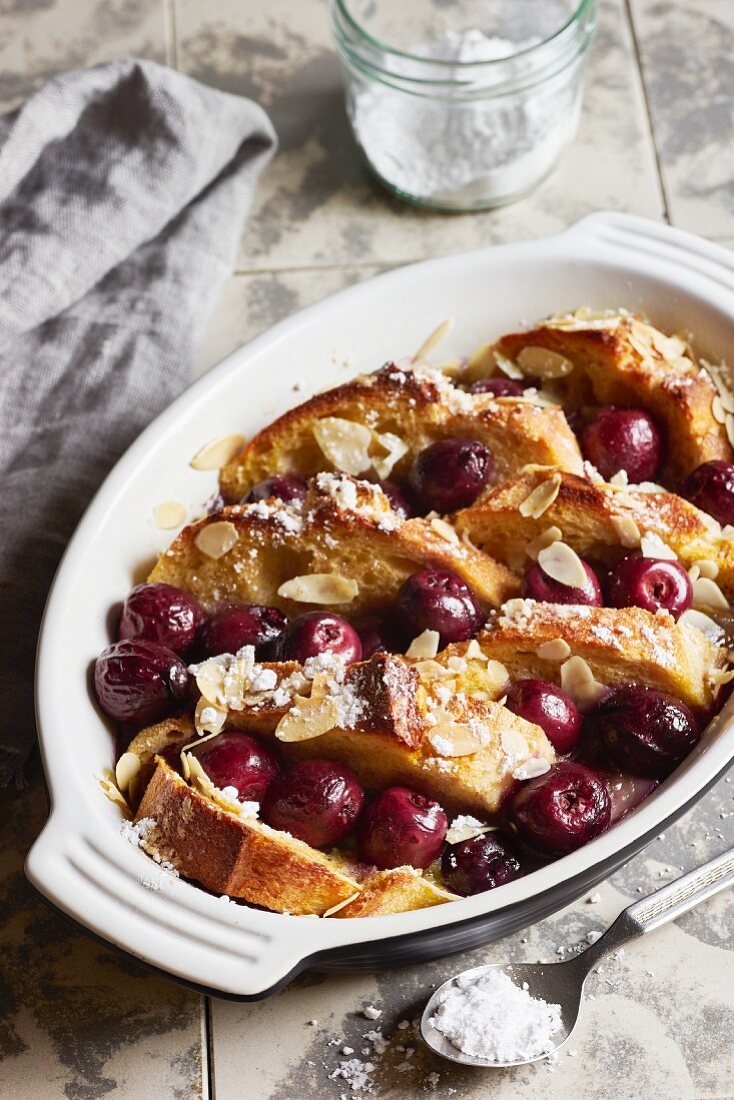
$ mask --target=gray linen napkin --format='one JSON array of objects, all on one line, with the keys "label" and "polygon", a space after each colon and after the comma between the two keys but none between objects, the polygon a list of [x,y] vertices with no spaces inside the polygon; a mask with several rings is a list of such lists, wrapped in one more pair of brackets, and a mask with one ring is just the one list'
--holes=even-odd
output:
[{"label": "gray linen napkin", "polygon": [[189,379],[198,344],[230,268],[258,174],[274,152],[276,139],[267,116],[255,103],[206,87],[152,62],[130,59],[67,74],[51,81],[17,110],[0,119],[0,631],[0,779],[19,778],[35,737],[33,674],[38,628],[50,580],[72,532],[101,478],[144,426],[177,395]]}]

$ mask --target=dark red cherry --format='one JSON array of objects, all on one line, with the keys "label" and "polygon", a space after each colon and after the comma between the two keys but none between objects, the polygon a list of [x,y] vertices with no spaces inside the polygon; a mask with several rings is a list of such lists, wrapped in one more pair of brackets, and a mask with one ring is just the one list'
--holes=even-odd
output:
[{"label": "dark red cherry", "polygon": [[257,648],[268,646],[277,640],[283,632],[287,624],[286,616],[278,609],[261,605],[240,605],[223,607],[212,613],[201,625],[198,636],[198,648],[202,658],[209,658],[223,653],[236,654],[243,646],[253,646]]},{"label": "dark red cherry", "polygon": [[611,803],[611,815],[610,824],[614,824],[625,816],[644,801],[659,785],[658,780],[637,776],[632,776],[617,770],[597,766],[595,769],[607,784],[610,793]]},{"label": "dark red cherry", "polygon": [[185,653],[194,642],[197,628],[203,613],[197,601],[187,593],[171,585],[158,583],[147,583],[136,586],[125,599],[118,629],[119,640],[138,639],[157,643],[179,654]]},{"label": "dark red cherry", "polygon": [[470,638],[476,634],[482,625],[483,616],[478,600],[467,584],[456,574],[448,570],[433,570],[427,569],[412,575],[402,585],[396,601],[396,622],[408,642],[428,629],[439,632],[441,646]]},{"label": "dark red cherry", "polygon": [[94,678],[95,691],[100,706],[104,712],[117,721],[154,722],[183,704],[188,694],[189,676],[186,666],[176,653],[156,643],[140,640],[122,640],[105,649],[95,661]]},{"label": "dark red cherry", "polygon": [[683,496],[700,509],[708,513],[724,526],[734,524],[734,464],[719,460],[712,460],[699,465],[687,478],[681,491]]},{"label": "dark red cherry", "polygon": [[237,791],[237,797],[242,801],[260,801],[269,785],[280,772],[278,759],[269,747],[255,737],[241,731],[227,731],[190,750],[198,758],[211,781],[219,788],[234,787]]},{"label": "dark red cherry", "polygon": [[448,827],[446,815],[439,804],[406,787],[395,786],[384,789],[364,814],[359,834],[359,855],[362,860],[383,869],[407,865],[422,869],[432,863],[440,853]]},{"label": "dark red cherry", "polygon": [[244,497],[242,503],[253,503],[274,498],[288,504],[299,504],[306,498],[307,487],[304,479],[296,475],[273,475],[256,484]]},{"label": "dark red cherry", "polygon": [[541,727],[557,753],[563,755],[572,751],[578,743],[582,729],[582,717],[572,698],[562,689],[555,684],[538,679],[529,678],[513,682],[507,692],[507,707],[515,714]]},{"label": "dark red cherry", "polygon": [[316,848],[331,846],[345,837],[354,828],[364,803],[364,792],[356,776],[346,766],[327,760],[314,759],[299,762],[273,780],[263,798],[261,812],[264,821],[273,828],[284,831]]},{"label": "dark red cherry", "polygon": [[442,877],[447,890],[462,896],[468,896],[498,887],[517,877],[520,872],[520,863],[505,840],[497,832],[491,832],[453,845],[446,845],[443,852],[441,864]]},{"label": "dark red cherry", "polygon": [[391,652],[395,648],[390,639],[391,631],[382,623],[374,623],[370,622],[358,627],[358,633],[362,648],[362,660],[366,660],[376,652]]},{"label": "dark red cherry", "polygon": [[582,431],[581,444],[585,456],[598,470],[604,479],[608,480],[620,470],[625,470],[631,483],[655,480],[660,462],[662,446],[660,433],[655,421],[645,410],[634,408],[618,408],[610,407],[599,410]]},{"label": "dark red cherry", "polygon": [[637,556],[631,556],[622,560],[611,570],[607,582],[607,602],[609,606],[618,608],[638,606],[654,613],[659,609],[666,609],[677,619],[681,614],[692,606],[693,587],[687,572],[678,561]]},{"label": "dark red cherry", "polygon": [[347,664],[359,661],[362,657],[362,646],[358,633],[346,620],[335,614],[327,612],[312,612],[293,620],[281,634],[275,646],[276,657],[280,660],[292,660],[303,663],[310,658],[329,653],[341,657]]},{"label": "dark red cherry", "polygon": [[676,698],[656,689],[636,684],[622,684],[613,688],[602,698],[588,717],[591,726],[596,728],[609,758],[623,771],[636,775],[653,778],[664,778],[677,766],[696,744],[699,738],[699,726],[690,709]]},{"label": "dark red cherry", "polygon": [[413,462],[409,477],[410,487],[423,512],[436,511],[443,514],[471,505],[476,500],[488,483],[493,467],[493,460],[490,450],[478,440],[456,439],[445,439],[429,446],[417,455]]},{"label": "dark red cherry", "polygon": [[524,576],[524,592],[526,597],[537,601],[561,604],[580,604],[592,606],[603,606],[603,598],[601,588],[595,572],[586,562],[582,563],[588,579],[582,588],[569,586],[561,583],[548,575],[539,564],[532,566]]},{"label": "dark red cherry", "polygon": [[469,390],[473,394],[491,394],[497,397],[522,396],[528,386],[512,379],[497,376],[493,377],[483,378],[473,383]]},{"label": "dark red cherry", "polygon": [[579,764],[564,761],[552,766],[548,772],[525,783],[513,797],[510,810],[511,820],[521,837],[531,848],[548,855],[563,855],[580,847],[607,829],[611,814],[611,799],[606,783],[593,771]]},{"label": "dark red cherry", "polygon": [[387,480],[377,481],[377,483],[388,498],[391,508],[401,519],[405,520],[412,517],[413,511],[404,494],[394,482]]}]

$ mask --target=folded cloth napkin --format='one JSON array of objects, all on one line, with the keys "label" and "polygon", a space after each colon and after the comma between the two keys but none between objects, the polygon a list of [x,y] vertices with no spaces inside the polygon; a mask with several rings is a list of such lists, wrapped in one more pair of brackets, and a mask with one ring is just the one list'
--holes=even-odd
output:
[{"label": "folded cloth napkin", "polygon": [[19,777],[34,740],[33,675],[37,634],[49,583],[70,535],[101,478],[144,426],[178,394],[190,377],[196,350],[225,278],[229,275],[256,179],[274,151],[276,139],[267,116],[254,102],[205,87],[153,62],[130,59],[58,76],[0,122],[0,589],[2,612],[0,623],[0,778]]}]

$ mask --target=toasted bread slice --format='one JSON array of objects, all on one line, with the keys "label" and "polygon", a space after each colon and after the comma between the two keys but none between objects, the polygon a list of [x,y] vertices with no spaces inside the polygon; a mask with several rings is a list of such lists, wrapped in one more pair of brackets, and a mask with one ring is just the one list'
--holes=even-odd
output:
[{"label": "toasted bread slice", "polygon": [[[546,321],[531,331],[504,335],[495,345],[496,350],[511,360],[523,364],[523,349],[543,348],[562,356],[573,364],[573,371],[563,376],[543,380],[543,388],[562,398],[566,406],[578,408],[591,405],[641,406],[652,413],[663,428],[666,440],[663,467],[664,479],[676,486],[701,463],[715,458],[732,462],[733,453],[724,426],[715,418],[712,406],[718,391],[710,375],[690,357],[686,344],[678,338],[666,336],[645,322],[629,314],[621,314],[589,322],[581,315],[566,315]],[[532,354],[526,360],[526,373],[533,375]]]},{"label": "toasted bread slice", "polygon": [[[718,688],[715,674],[726,666],[726,650],[709,641],[699,629],[676,621],[669,615],[657,615],[637,607],[618,609],[572,605],[557,605],[529,600],[514,600],[493,618],[476,640],[485,655],[503,663],[513,678],[541,678],[561,684],[563,664],[572,656],[582,658],[588,665],[596,681],[604,685],[626,682],[637,682],[668,692],[699,712],[712,704]],[[544,656],[539,655],[539,647],[559,639],[566,643],[571,653],[546,651]],[[450,649],[460,654],[466,651],[463,643]]]},{"label": "toasted bread slice", "polygon": [[[192,593],[207,610],[228,601],[274,605],[293,617],[323,607],[352,616],[390,608],[403,581],[422,568],[445,568],[459,573],[486,605],[497,606],[519,590],[519,582],[509,569],[472,547],[461,543],[449,525],[419,518],[400,523],[383,492],[364,482],[333,478],[337,486],[333,494],[323,493],[313,486],[301,511],[275,501],[227,508],[185,528],[159,559],[148,579],[168,583]],[[310,582],[301,587],[298,600],[280,591],[285,582],[314,575],[340,578],[331,592],[320,591],[308,599]],[[351,506],[345,506],[338,487],[349,483],[353,490]]]},{"label": "toasted bread slice", "polygon": [[[477,438],[492,450],[496,481],[510,476],[528,461],[580,472],[582,459],[575,438],[560,408],[543,406],[528,400],[496,399],[489,395],[472,395],[456,387],[439,370],[401,369],[390,363],[376,373],[360,377],[315,396],[279,418],[255,436],[220,473],[220,489],[226,501],[239,502],[252,486],[268,476],[291,472],[306,476],[339,468],[356,475],[368,473],[403,478],[416,454],[437,440],[449,437]],[[322,432],[328,417],[356,425],[342,433],[338,452],[328,447],[330,460],[313,431]]]},{"label": "toasted bread slice", "polygon": [[491,491],[478,504],[457,514],[455,524],[458,531],[495,558],[520,568],[529,564],[527,546],[550,528],[557,527],[566,543],[582,556],[611,565],[630,552],[639,541],[638,536],[655,535],[675,552],[688,569],[698,562],[713,562],[718,570],[717,581],[725,590],[734,591],[734,541],[722,532],[717,522],[683,498],[665,491],[647,492],[631,486],[620,487],[566,473],[558,473],[560,482],[557,497],[540,516],[523,515],[519,509],[531,493],[552,476],[548,471],[534,470],[511,480]]},{"label": "toasted bread slice", "polygon": [[218,806],[189,785],[159,758],[157,767],[139,805],[135,820],[152,819],[154,844],[186,877],[194,879],[216,894],[226,894],[272,910],[297,914],[321,914],[359,892],[357,881],[343,873],[334,859],[285,833],[276,831],[254,818],[243,818]]},{"label": "toasted bread slice", "polygon": [[335,913],[334,918],[370,917],[394,914],[431,907],[459,899],[454,895],[437,886],[412,867],[400,867],[395,869],[374,872],[362,881],[360,894]]}]

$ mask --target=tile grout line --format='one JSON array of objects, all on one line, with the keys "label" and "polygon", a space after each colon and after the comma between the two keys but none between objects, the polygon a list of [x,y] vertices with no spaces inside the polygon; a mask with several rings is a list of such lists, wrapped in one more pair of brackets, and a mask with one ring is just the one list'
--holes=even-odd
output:
[{"label": "tile grout line", "polygon": [[660,154],[657,143],[654,121],[645,76],[644,66],[633,8],[633,0],[624,0],[624,4],[639,76],[655,163],[662,206],[663,218],[667,224],[672,224],[670,205],[664,178]]},{"label": "tile grout line", "polygon": [[175,0],[162,0],[163,8],[164,30],[166,50],[166,62],[168,66],[176,70],[179,70],[179,57],[175,10]]}]

